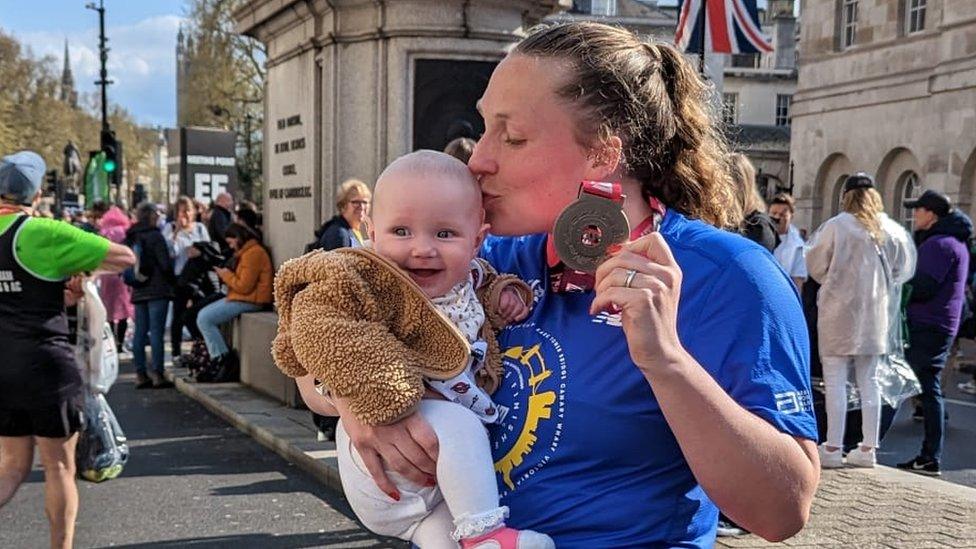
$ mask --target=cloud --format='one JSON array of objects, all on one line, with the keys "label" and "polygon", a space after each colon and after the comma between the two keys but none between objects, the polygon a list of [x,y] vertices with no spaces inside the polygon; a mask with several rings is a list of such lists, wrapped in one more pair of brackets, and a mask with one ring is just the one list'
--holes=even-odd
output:
[{"label": "cloud", "polygon": [[[120,104],[131,112],[140,123],[167,126],[175,125],[175,55],[176,37],[182,18],[175,15],[149,17],[129,25],[108,26],[106,30],[110,50],[108,64],[109,79],[115,82],[108,89],[110,103]],[[63,62],[64,39],[69,41],[69,53],[77,91],[84,93],[96,92],[98,88],[94,83],[98,78],[100,63],[97,49],[98,43],[97,26],[86,30],[64,34],[47,31],[15,33],[16,38],[29,47],[39,56],[52,55],[57,61],[56,66],[59,72]]]}]

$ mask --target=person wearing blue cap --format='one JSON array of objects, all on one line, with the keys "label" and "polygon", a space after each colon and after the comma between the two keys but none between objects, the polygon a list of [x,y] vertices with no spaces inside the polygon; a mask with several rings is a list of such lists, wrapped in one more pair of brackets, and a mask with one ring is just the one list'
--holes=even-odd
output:
[{"label": "person wearing blue cap", "polygon": [[0,163],[0,317],[4,320],[0,334],[0,349],[4,350],[4,360],[0,368],[0,508],[10,500],[31,471],[35,442],[38,447],[45,474],[45,511],[50,522],[51,547],[72,547],[78,496],[75,481],[75,450],[80,424],[80,402],[82,382],[69,340],[65,303],[66,280],[76,274],[93,271],[119,272],[135,263],[135,257],[128,248],[62,222],[33,216],[41,195],[40,188],[46,169],[43,159],[33,151],[24,151],[1,158]]}]

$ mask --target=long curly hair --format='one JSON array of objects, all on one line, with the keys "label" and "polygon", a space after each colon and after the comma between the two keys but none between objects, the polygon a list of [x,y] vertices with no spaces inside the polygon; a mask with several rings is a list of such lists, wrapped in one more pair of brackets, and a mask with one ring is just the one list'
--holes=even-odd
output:
[{"label": "long curly hair", "polygon": [[513,54],[555,59],[568,64],[572,76],[556,91],[559,96],[577,108],[576,140],[584,146],[599,145],[615,135],[623,142],[622,159],[625,174],[639,181],[645,198],[652,196],[661,200],[669,207],[722,228],[737,227],[743,216],[727,166],[727,144],[714,120],[714,113],[709,104],[711,90],[681,53],[668,44],[645,42],[628,30],[592,22],[572,22],[537,28],[515,46]]}]

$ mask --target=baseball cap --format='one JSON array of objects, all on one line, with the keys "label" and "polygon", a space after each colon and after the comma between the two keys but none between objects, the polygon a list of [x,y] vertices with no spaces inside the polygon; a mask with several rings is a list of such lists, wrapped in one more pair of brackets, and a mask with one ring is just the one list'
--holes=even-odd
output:
[{"label": "baseball cap", "polygon": [[863,172],[858,172],[858,173],[848,176],[844,183],[843,193],[845,193],[851,190],[867,188],[875,188],[874,180],[871,176]]},{"label": "baseball cap", "polygon": [[926,190],[917,199],[904,201],[904,206],[909,209],[922,208],[926,209],[941,217],[950,213],[952,208],[950,199],[945,195],[933,190]]},{"label": "baseball cap", "polygon": [[40,155],[31,151],[22,151],[3,157],[0,161],[0,196],[15,200],[18,204],[29,205],[39,189],[46,173],[46,164]]}]

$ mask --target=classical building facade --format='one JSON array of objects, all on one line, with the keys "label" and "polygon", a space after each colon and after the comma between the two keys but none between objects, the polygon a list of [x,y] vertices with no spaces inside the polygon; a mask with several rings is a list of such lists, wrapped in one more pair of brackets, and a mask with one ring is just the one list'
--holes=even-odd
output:
[{"label": "classical building facade", "polygon": [[889,215],[909,225],[910,215],[901,206],[902,201],[928,188],[943,191],[972,215],[976,182],[976,6],[972,0],[805,0],[801,34],[798,88],[792,103],[792,153],[798,208],[797,225],[811,229],[838,212],[842,181],[849,173],[864,171],[875,175]]},{"label": "classical building facade", "polygon": [[760,189],[768,201],[778,192],[791,192],[793,188],[790,175],[791,106],[797,83],[797,56],[796,37],[797,25],[793,0],[769,0],[766,9],[759,12],[761,26],[765,34],[771,37],[774,50],[771,54],[724,55],[724,66],[722,84],[722,115],[735,148],[749,157],[757,169]]},{"label": "classical building facade", "polygon": [[264,127],[265,233],[276,264],[301,254],[321,222],[334,214],[334,188],[347,178],[357,178],[371,184],[390,160],[418,148],[442,148],[452,137],[477,136],[484,130],[475,106],[493,69],[524,30],[552,12],[569,8],[570,0],[253,0],[244,3],[234,12],[238,32],[255,37],[268,47]]}]

